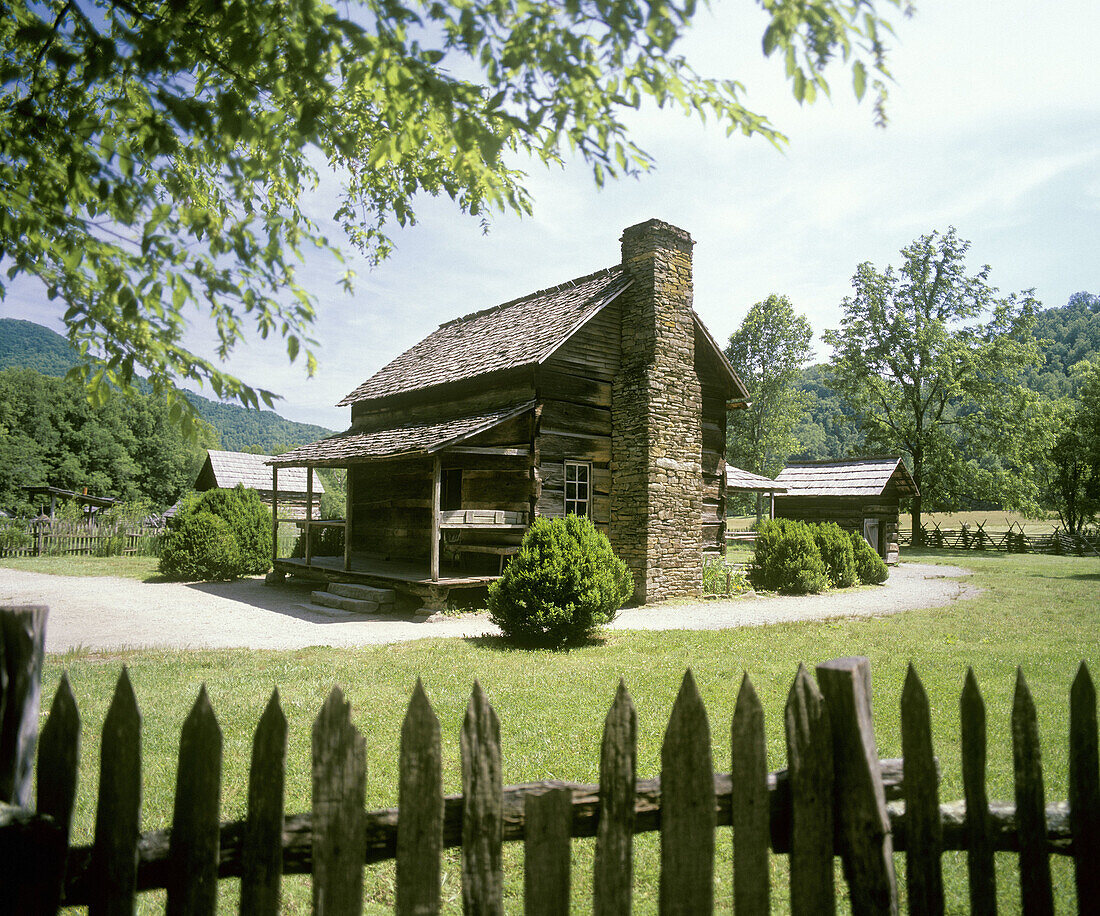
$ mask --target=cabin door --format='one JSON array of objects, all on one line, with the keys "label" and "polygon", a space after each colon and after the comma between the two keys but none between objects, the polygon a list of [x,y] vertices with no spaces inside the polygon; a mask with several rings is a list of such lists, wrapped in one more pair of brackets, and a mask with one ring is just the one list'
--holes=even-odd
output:
[{"label": "cabin door", "polygon": [[882,552],[880,548],[880,524],[878,519],[869,518],[864,520],[863,525],[863,533],[864,537],[872,548],[881,556]]}]

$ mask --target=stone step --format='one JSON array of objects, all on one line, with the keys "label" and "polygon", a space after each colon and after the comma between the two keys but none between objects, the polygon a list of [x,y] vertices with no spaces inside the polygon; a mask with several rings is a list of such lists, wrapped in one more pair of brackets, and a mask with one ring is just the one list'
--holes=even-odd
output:
[{"label": "stone step", "polygon": [[382,605],[377,601],[352,598],[339,595],[326,591],[312,591],[311,596],[312,601],[317,604],[360,614],[373,614],[382,611],[388,611],[393,608],[388,605]]},{"label": "stone step", "polygon": [[336,620],[354,620],[361,619],[362,615],[351,611],[335,608],[314,603],[302,602],[298,606],[305,610],[315,614],[324,616]]},{"label": "stone step", "polygon": [[333,582],[328,585],[328,591],[334,595],[361,600],[370,600],[383,605],[395,603],[395,594],[394,590],[355,584]]}]

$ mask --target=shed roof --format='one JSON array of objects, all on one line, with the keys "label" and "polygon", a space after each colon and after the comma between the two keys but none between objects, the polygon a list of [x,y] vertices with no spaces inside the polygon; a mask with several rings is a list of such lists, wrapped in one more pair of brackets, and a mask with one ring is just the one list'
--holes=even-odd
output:
[{"label": "shed roof", "polygon": [[[231,489],[239,483],[250,489],[271,491],[272,477],[270,466],[271,456],[215,450],[208,450],[206,462],[200,476],[209,468],[217,488]],[[279,478],[279,494],[307,493],[306,469],[302,468],[292,470]],[[313,472],[313,494],[319,494],[325,492],[319,477]]]},{"label": "shed roof", "polygon": [[434,454],[499,425],[533,408],[534,400],[448,420],[417,421],[367,432],[353,428],[268,460],[269,464],[279,467],[291,467],[307,465],[343,464],[350,460],[388,458]]},{"label": "shed roof", "polygon": [[774,480],[766,477],[754,474],[727,464],[726,469],[727,489],[745,492],[767,492],[782,493],[786,492],[786,487]]},{"label": "shed roof", "polygon": [[[620,264],[447,322],[389,363],[340,401],[337,406],[349,406],[357,402],[467,380],[493,372],[542,363],[602,309],[623,293],[632,283]],[[747,397],[747,389],[699,318],[693,317],[740,397]]]},{"label": "shed roof", "polygon": [[787,487],[787,496],[880,496],[892,483],[901,497],[917,495],[918,491],[914,481],[901,457],[889,456],[825,462],[790,462],[777,477],[777,482]]}]

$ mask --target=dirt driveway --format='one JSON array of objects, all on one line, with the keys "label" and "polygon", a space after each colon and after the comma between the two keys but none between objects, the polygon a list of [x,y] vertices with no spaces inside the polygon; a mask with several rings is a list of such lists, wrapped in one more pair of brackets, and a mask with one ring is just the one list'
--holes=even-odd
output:
[{"label": "dirt driveway", "polygon": [[[473,636],[499,632],[485,616],[454,617],[426,622],[403,617],[336,620],[305,609],[311,587],[302,583],[268,588],[259,577],[231,583],[149,583],[110,577],[92,578],[55,576],[0,568],[0,604],[45,604],[51,608],[47,631],[47,652],[61,652],[76,649],[247,647],[261,649],[291,649],[317,645],[350,646],[399,642],[424,638]],[[870,616],[945,605],[978,593],[965,580],[966,570],[944,566],[905,564],[894,569],[886,586],[808,597],[783,597],[663,604],[624,610],[611,626],[616,629],[718,629],[840,616]]]}]

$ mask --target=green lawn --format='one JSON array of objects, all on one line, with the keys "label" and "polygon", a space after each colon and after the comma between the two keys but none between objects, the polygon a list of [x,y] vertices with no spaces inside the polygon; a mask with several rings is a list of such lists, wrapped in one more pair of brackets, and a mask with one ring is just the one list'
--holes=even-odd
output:
[{"label": "green lawn", "polygon": [[[367,744],[369,808],[396,804],[398,738],[403,710],[417,677],[421,677],[443,726],[446,792],[460,791],[459,728],[472,681],[479,678],[501,719],[505,784],[548,778],[596,782],[602,722],[620,676],[625,679],[639,712],[639,775],[657,774],[663,730],[684,669],[692,667],[710,714],[716,768],[729,770],[729,724],[742,671],[748,670],[765,707],[770,769],[784,766],[782,706],[797,665],[856,653],[872,661],[876,726],[880,755],[901,756],[897,708],[906,665],[914,662],[930,695],[936,751],[943,766],[942,801],[962,798],[958,741],[958,697],[968,665],[973,665],[985,696],[989,726],[990,798],[1013,798],[1009,718],[1016,665],[1022,663],[1039,712],[1048,800],[1065,799],[1068,687],[1082,658],[1100,676],[1100,561],[1076,558],[925,552],[920,559],[968,565],[984,594],[951,607],[875,619],[844,619],[719,632],[610,633],[596,644],[566,652],[512,650],[494,639],[419,642],[353,650],[82,653],[47,657],[45,692],[51,696],[62,670],[69,670],[85,726],[76,832],[79,843],[90,840],[99,752],[98,735],[121,664],[128,665],[144,715],[144,829],[167,826],[171,815],[180,726],[202,682],[206,683],[225,735],[223,818],[243,815],[251,734],[271,690],[278,685],[290,726],[287,811],[309,810],[309,728],[332,684],[343,685]],[[656,837],[638,837],[636,849],[636,913],[655,912],[658,886]],[[368,913],[392,909],[392,866],[371,866],[367,872]],[[590,908],[591,841],[575,841],[574,909]],[[945,855],[950,911],[966,909],[965,856]],[[508,911],[520,910],[522,850],[511,846],[506,859]],[[721,829],[717,897],[722,912],[730,911],[729,830]],[[1012,855],[999,856],[1002,910],[1018,911]],[[1056,861],[1055,880],[1062,911],[1073,909],[1071,868]],[[288,912],[309,912],[306,879],[287,879]],[[448,859],[444,890],[452,912],[461,908],[456,857]],[[784,885],[785,859],[774,858],[774,882]],[[234,906],[235,886],[225,881],[223,906]],[[152,913],[158,897],[145,895],[145,908]],[[786,901],[777,900],[775,912],[786,912]]]},{"label": "green lawn", "polygon": [[0,567],[53,575],[93,577],[112,576],[148,581],[157,579],[159,558],[143,556],[120,556],[100,557],[79,555],[73,556],[15,557],[0,559]]}]

